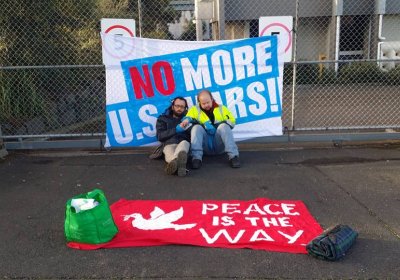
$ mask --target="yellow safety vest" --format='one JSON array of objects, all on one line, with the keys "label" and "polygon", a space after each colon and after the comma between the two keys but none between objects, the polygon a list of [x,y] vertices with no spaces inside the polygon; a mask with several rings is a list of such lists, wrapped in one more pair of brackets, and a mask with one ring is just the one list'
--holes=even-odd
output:
[{"label": "yellow safety vest", "polygon": [[[228,108],[223,105],[218,105],[218,107],[214,108],[213,112],[214,116],[214,124],[216,125],[222,122],[227,122],[233,129],[234,125],[235,127],[236,121],[233,115],[229,110]],[[209,117],[207,115],[204,111],[200,109],[199,105],[196,105],[191,107],[186,115],[186,116],[192,118],[190,119],[196,120],[201,124],[203,124],[208,121],[210,121]]]}]

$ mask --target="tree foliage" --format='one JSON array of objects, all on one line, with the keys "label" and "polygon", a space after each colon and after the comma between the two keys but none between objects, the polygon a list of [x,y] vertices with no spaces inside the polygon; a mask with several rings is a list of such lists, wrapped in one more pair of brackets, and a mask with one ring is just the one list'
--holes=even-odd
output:
[{"label": "tree foliage", "polygon": [[[168,31],[167,23],[172,22],[180,15],[169,6],[169,0],[69,0],[61,1],[43,0],[39,1],[25,0],[3,1],[3,6],[0,10],[0,65],[6,66],[27,65],[60,65],[83,64],[101,64],[100,23],[101,18],[132,18],[136,20],[137,26],[141,28],[143,37],[160,38],[172,38]],[[139,5],[141,13],[141,22],[139,22]]]},{"label": "tree foliage", "polygon": [[190,41],[196,41],[196,24],[192,23],[194,22],[189,22],[185,30],[181,35],[179,38],[179,40]]},{"label": "tree foliage", "polygon": [[[98,65],[102,63],[101,56],[100,23],[101,18],[128,18],[135,19],[137,28],[141,28],[143,37],[172,39],[167,23],[173,21],[179,14],[169,6],[169,0],[66,0],[62,1],[44,0],[13,0],[2,2],[0,10],[0,66],[82,65]],[[0,120],[13,118],[28,119],[36,115],[45,114],[47,111],[44,104],[54,102],[66,94],[78,94],[77,89],[81,90],[94,79],[93,74],[86,68],[77,69],[51,68],[45,69],[5,71],[0,69]],[[141,22],[139,22],[139,6],[141,15]]]}]

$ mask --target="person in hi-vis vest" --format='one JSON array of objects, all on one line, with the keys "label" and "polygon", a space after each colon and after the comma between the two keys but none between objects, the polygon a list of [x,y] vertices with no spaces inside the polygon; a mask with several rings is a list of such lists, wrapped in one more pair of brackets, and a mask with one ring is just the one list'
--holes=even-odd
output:
[{"label": "person in hi-vis vest", "polygon": [[236,121],[233,115],[226,106],[222,105],[216,103],[210,91],[206,90],[202,90],[198,95],[197,100],[198,102],[196,106],[192,106],[184,118],[181,124],[184,127],[190,124],[194,124],[191,130],[191,144],[192,166],[193,169],[199,169],[202,164],[203,151],[206,154],[221,154],[225,152],[227,153],[231,167],[236,168],[240,167],[239,153],[238,148],[234,140],[232,130],[234,128]]}]

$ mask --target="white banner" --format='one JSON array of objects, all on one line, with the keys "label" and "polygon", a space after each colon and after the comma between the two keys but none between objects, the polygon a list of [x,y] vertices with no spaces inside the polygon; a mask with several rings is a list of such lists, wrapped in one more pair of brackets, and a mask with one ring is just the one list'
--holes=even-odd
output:
[{"label": "white banner", "polygon": [[283,63],[278,56],[278,42],[276,36],[270,36],[230,41],[205,41],[201,42],[158,40],[119,36],[108,34],[102,34],[103,44],[103,60],[106,66],[106,100],[107,146],[134,146],[151,145],[157,142],[155,127],[157,117],[169,106],[172,99],[181,95],[188,101],[189,107],[195,105],[197,93],[203,89],[209,89],[217,102],[226,105],[232,112],[237,120],[237,124],[233,130],[235,139],[240,140],[263,136],[282,135],[282,99]]}]

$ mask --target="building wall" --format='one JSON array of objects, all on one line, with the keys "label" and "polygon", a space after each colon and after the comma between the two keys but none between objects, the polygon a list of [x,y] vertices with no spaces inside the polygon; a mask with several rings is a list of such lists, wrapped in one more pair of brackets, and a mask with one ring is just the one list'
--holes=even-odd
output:
[{"label": "building wall", "polygon": [[367,15],[374,14],[375,12],[376,0],[342,0],[343,2],[343,15]]},{"label": "building wall", "polygon": [[400,41],[400,15],[384,15],[383,17],[382,32],[382,36],[386,38],[385,42],[386,41]]},{"label": "building wall", "polygon": [[[263,16],[296,16],[296,1],[292,0],[250,0],[248,1],[225,1],[225,16],[226,20],[252,20],[257,19]],[[299,0],[299,8],[298,13],[300,17],[309,17],[330,16],[332,13],[332,0]]]},{"label": "building wall", "polygon": [[332,0],[299,0],[299,16],[302,17],[312,17],[331,16],[332,14]]},{"label": "building wall", "polygon": [[234,0],[236,1],[225,1],[225,18],[227,21],[236,20],[250,20],[257,19],[262,16],[280,16],[295,15],[295,7],[296,1],[290,0],[258,0],[240,1]]},{"label": "building wall", "polygon": [[178,21],[175,21],[175,23],[169,23],[168,26],[169,31],[173,36],[176,39],[180,37],[187,28],[189,24],[193,17],[193,11],[181,11],[181,15]]},{"label": "building wall", "polygon": [[297,36],[297,61],[312,61],[319,60],[320,55],[329,56],[329,49],[327,49],[327,43],[329,39],[329,29],[330,17],[320,17],[316,18],[304,18],[300,19],[298,31]]},{"label": "building wall", "polygon": [[368,59],[372,58],[373,49],[375,48],[373,37],[373,29],[374,15],[372,15],[368,17],[368,22],[366,22],[367,26],[366,27],[365,34],[365,38],[363,47],[364,53],[364,59]]},{"label": "building wall", "polygon": [[[262,16],[296,16],[296,0],[249,0],[245,1],[239,0],[232,0],[230,1],[225,1],[225,16],[226,20],[252,20],[257,19]],[[332,15],[333,0],[299,0],[299,8],[298,15],[301,17],[313,17],[328,16]],[[378,0],[341,0],[343,3],[343,15],[371,15],[376,13],[377,3]],[[385,9],[385,14],[400,14],[400,0],[386,0]]]},{"label": "building wall", "polygon": [[225,22],[225,39],[228,40],[240,38],[240,37],[243,36],[243,31],[241,30],[243,25],[241,22],[237,21],[233,22]]},{"label": "building wall", "polygon": [[386,14],[400,14],[400,1],[398,0],[386,0]]},{"label": "building wall", "polygon": [[225,39],[227,40],[240,39],[245,38],[249,38],[249,23],[246,21],[236,21],[232,22],[226,22],[225,25]]},{"label": "building wall", "polygon": [[[317,18],[304,18],[299,21],[299,29],[297,39],[297,56],[298,60],[318,60],[320,55],[325,55],[328,59],[331,46],[330,47],[329,25],[331,21],[331,17],[321,17]],[[227,40],[246,38],[249,38],[249,22],[241,21],[225,22],[225,36]]]},{"label": "building wall", "polygon": [[[297,60],[318,60],[321,55],[325,55],[327,60],[335,60],[336,18],[332,16],[332,0],[323,0],[319,1],[311,0],[299,0],[299,13],[300,17],[298,34],[297,39]],[[251,1],[225,1],[226,33],[225,39],[235,39],[248,37],[248,27],[246,24],[250,19],[257,20],[261,16],[270,16],[295,15],[295,0],[286,1],[288,0],[277,1],[253,0]],[[376,7],[376,0],[343,0],[343,16],[371,15],[370,18],[367,16],[365,21],[357,23],[365,25],[363,34],[358,34],[365,38],[363,46],[364,58],[374,58],[378,41],[377,36],[378,16],[375,15]],[[386,37],[386,41],[400,41],[400,0],[386,0],[386,13],[384,16],[382,28],[382,36]],[[227,19],[237,18],[237,20],[229,20]],[[320,14],[325,16],[318,16]]]}]

